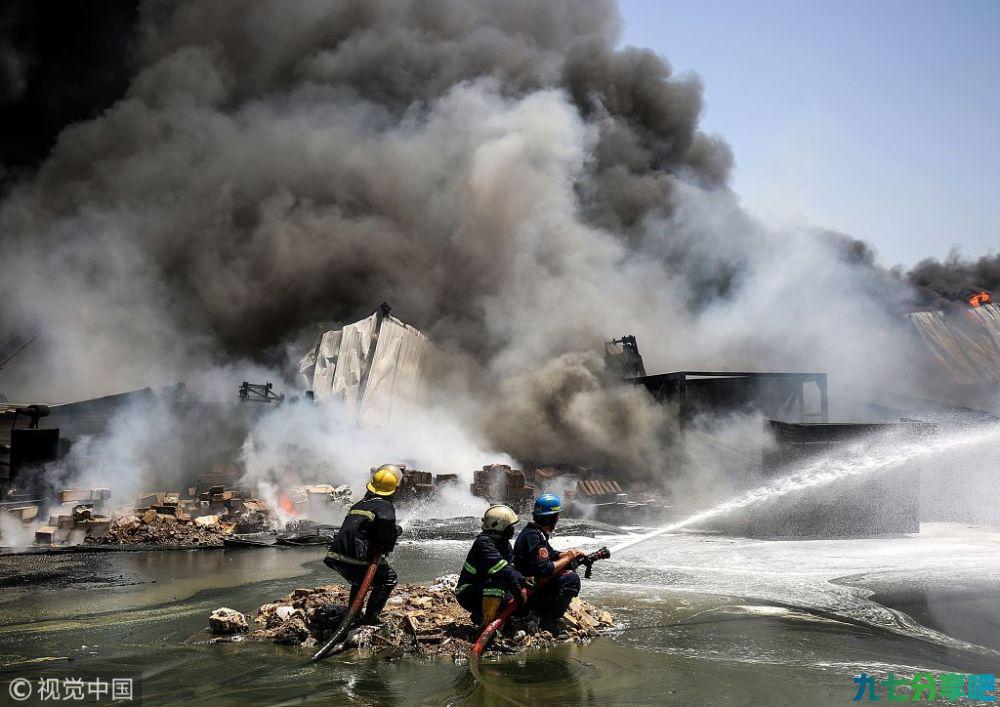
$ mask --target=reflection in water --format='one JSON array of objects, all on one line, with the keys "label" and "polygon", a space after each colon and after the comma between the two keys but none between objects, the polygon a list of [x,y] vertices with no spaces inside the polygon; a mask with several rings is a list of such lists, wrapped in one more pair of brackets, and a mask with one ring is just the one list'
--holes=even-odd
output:
[{"label": "reflection in water", "polygon": [[596,699],[595,687],[601,672],[593,663],[587,662],[571,654],[579,651],[578,645],[562,649],[550,650],[493,661],[485,660],[479,663],[477,677],[485,693],[520,704],[537,703],[551,703],[590,704]]},{"label": "reflection in water", "polygon": [[[584,595],[608,608],[623,625],[618,633],[589,643],[485,659],[480,666],[486,689],[473,680],[465,664],[447,659],[425,661],[368,659],[352,653],[316,664],[308,663],[309,651],[253,642],[209,644],[204,630],[208,612],[222,605],[248,612],[296,587],[335,582],[321,561],[322,549],[119,554],[81,557],[0,558],[0,675],[65,677],[66,670],[134,670],[142,673],[145,705],[185,702],[223,707],[247,704],[510,704],[505,698],[524,704],[716,704],[720,702],[842,704],[855,694],[851,678],[861,672],[908,674],[916,671],[998,672],[997,653],[972,645],[1000,635],[1000,533],[929,525],[919,537],[860,541],[764,542],[690,534],[653,539],[632,557],[612,558],[584,587]],[[462,563],[465,542],[424,541],[399,547],[394,561],[405,578],[421,582]],[[929,629],[912,620],[934,621]],[[46,656],[57,662],[27,662]]]}]

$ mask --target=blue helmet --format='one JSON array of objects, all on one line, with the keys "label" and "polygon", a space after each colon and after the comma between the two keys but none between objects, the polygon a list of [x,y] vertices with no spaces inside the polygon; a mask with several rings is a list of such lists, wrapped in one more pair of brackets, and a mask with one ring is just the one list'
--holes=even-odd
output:
[{"label": "blue helmet", "polygon": [[544,493],[535,500],[533,511],[533,516],[549,516],[557,514],[563,510],[562,505],[561,498],[557,495],[550,493]]}]

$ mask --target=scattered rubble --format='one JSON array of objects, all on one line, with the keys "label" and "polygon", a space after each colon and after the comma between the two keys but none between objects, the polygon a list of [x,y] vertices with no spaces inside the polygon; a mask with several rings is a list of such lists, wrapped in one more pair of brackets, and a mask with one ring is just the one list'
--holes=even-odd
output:
[{"label": "scattered rubble", "polygon": [[[112,518],[106,508],[112,492],[108,489],[70,489],[59,491],[58,501],[61,508],[56,508],[49,514],[47,524],[35,530],[34,537],[35,544],[47,545],[78,544],[88,537],[98,537],[108,531],[112,524]],[[34,513],[27,511],[33,520],[38,514],[36,505]]]},{"label": "scattered rubble", "polygon": [[275,515],[265,502],[254,498],[243,498],[244,492],[215,485],[196,495],[197,488],[187,489],[191,498],[182,498],[179,492],[160,492],[144,494],[138,499],[134,508],[121,513],[104,533],[87,537],[91,543],[125,545],[150,544],[169,546],[222,547],[226,536],[236,532],[259,532],[274,528]]},{"label": "scattered rubble", "polygon": [[117,518],[107,532],[96,538],[88,538],[89,542],[107,545],[127,545],[150,544],[169,546],[221,547],[226,534],[224,528],[218,523],[208,525],[190,521],[181,521],[171,515],[160,515],[153,510],[149,510],[141,516],[128,516]]},{"label": "scattered rubble", "polygon": [[249,625],[245,616],[241,613],[229,608],[224,607],[214,610],[209,617],[209,626],[212,633],[219,635],[230,635],[249,631]]},{"label": "scattered rubble", "polygon": [[[351,633],[350,645],[363,650],[423,656],[446,655],[463,659],[479,632],[471,625],[468,613],[460,607],[453,593],[457,574],[436,579],[431,585],[408,584],[397,587],[386,606],[379,626],[362,626]],[[313,588],[298,588],[287,595],[258,609],[249,638],[289,645],[315,646],[330,638],[346,610],[348,587],[341,585],[324,585]],[[565,635],[558,638],[538,629],[537,620],[532,616],[511,618],[494,642],[493,649],[508,652],[518,651],[531,646],[586,640],[613,626],[613,619],[609,613],[577,598],[572,603],[563,620]],[[231,610],[219,609],[213,615]]]}]

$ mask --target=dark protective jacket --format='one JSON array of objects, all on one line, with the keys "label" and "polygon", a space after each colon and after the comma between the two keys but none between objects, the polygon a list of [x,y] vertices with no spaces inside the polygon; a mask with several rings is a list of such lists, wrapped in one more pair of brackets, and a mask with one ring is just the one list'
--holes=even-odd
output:
[{"label": "dark protective jacket", "polygon": [[389,500],[369,491],[363,499],[351,507],[329,549],[328,557],[338,561],[350,564],[368,564],[376,551],[381,551],[385,555],[393,550],[398,536],[401,530],[397,526],[394,506]]},{"label": "dark protective jacket", "polygon": [[549,543],[548,536],[539,526],[532,521],[519,533],[514,546],[514,566],[521,574],[531,577],[547,577],[552,575],[554,571],[554,561],[560,559],[561,553],[553,549]]},{"label": "dark protective jacket", "polygon": [[524,577],[512,567],[513,553],[510,543],[494,534],[483,532],[475,540],[468,554],[459,578],[455,593],[459,594],[471,588],[480,591],[485,595],[493,594],[501,597],[508,591],[513,592],[520,589]]}]

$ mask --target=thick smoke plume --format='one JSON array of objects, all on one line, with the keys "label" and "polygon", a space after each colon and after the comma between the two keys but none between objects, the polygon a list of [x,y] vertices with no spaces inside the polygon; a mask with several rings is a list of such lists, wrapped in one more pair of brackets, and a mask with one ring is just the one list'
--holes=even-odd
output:
[{"label": "thick smoke plume", "polygon": [[482,447],[524,458],[592,458],[656,472],[671,437],[671,420],[636,389],[604,393],[600,341],[628,332],[638,335],[650,371],[682,368],[869,370],[879,359],[877,331],[891,324],[881,304],[903,286],[879,273],[868,255],[845,239],[818,232],[770,232],[748,217],[726,185],[734,157],[722,139],[699,131],[703,88],[695,75],[674,76],[666,60],[645,49],[618,48],[619,18],[613,3],[602,0],[363,0],[336,2],[222,1],[143,4],[137,70],[125,96],[97,118],[68,127],[36,175],[13,188],[0,208],[6,315],[42,322],[45,334],[37,349],[4,372],[8,397],[60,400],[181,379],[194,389],[207,372],[247,362],[283,367],[310,343],[318,321],[343,322],[366,314],[386,299],[397,315],[429,333],[450,357],[433,410],[449,412]]},{"label": "thick smoke plume", "polygon": [[1000,296],[1000,254],[982,256],[975,260],[963,258],[958,251],[952,251],[944,261],[928,258],[921,261],[907,273],[907,278],[911,284],[929,294],[951,299],[965,295],[970,290],[987,290]]}]

